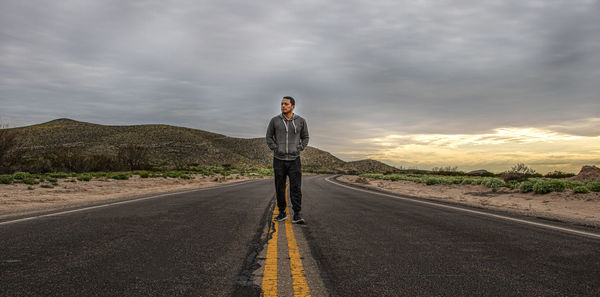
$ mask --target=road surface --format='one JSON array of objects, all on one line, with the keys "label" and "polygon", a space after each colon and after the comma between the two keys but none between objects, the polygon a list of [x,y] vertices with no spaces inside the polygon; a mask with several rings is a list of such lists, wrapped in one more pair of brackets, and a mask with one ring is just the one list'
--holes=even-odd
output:
[{"label": "road surface", "polygon": [[258,296],[263,291],[266,296],[329,296],[600,296],[600,230],[470,208],[433,203],[365,190],[343,184],[330,175],[304,175],[302,184],[304,225],[293,225],[288,222],[272,223],[274,200],[273,180],[260,180],[164,195],[150,195],[121,203],[77,209],[64,213],[56,212],[30,218],[6,219],[0,223],[0,296]]}]

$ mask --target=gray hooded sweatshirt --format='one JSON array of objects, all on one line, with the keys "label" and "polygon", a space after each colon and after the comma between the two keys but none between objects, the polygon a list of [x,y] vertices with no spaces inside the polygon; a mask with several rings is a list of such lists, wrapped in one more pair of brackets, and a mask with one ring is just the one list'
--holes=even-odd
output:
[{"label": "gray hooded sweatshirt", "polygon": [[308,128],[305,119],[295,114],[293,116],[289,121],[281,114],[279,114],[271,119],[268,126],[266,136],[266,142],[270,149],[274,151],[274,157],[281,160],[294,160],[301,155],[299,153],[307,147],[309,140]]}]

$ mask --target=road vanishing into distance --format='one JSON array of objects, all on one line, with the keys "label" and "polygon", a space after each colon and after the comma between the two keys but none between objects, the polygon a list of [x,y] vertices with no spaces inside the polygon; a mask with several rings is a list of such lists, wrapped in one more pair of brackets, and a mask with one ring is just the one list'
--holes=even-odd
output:
[{"label": "road vanishing into distance", "polygon": [[271,223],[274,215],[274,185],[272,179],[248,181],[211,188],[143,196],[116,203],[97,205],[0,221],[0,296],[261,296],[414,296],[600,296],[600,230],[591,228],[405,197],[368,190],[337,181],[333,175],[305,175],[302,182],[304,226],[283,222]]}]

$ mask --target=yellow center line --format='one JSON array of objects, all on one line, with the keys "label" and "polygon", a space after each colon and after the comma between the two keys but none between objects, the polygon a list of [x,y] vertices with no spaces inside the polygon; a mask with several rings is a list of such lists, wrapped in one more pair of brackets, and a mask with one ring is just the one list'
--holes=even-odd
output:
[{"label": "yellow center line", "polygon": [[[305,273],[291,222],[291,213],[289,203],[287,203],[287,209],[288,219],[286,219],[284,225],[288,246],[290,262],[290,267],[292,279],[293,295],[296,297],[304,297],[311,296],[309,287],[305,277]],[[277,246],[279,222],[273,222],[273,231],[272,236],[268,243],[262,282],[262,289],[265,297],[278,296],[277,283],[277,272],[278,250]],[[279,215],[277,204],[274,209],[272,219]],[[285,197],[287,202],[289,183],[286,184]]]},{"label": "yellow center line", "polygon": [[[285,220],[285,225],[286,235],[290,260],[290,264],[292,279],[293,292],[295,297],[302,296],[311,296],[308,284],[305,277],[305,273],[300,255],[299,250],[293,230],[291,220],[292,219],[289,204],[291,203],[287,203],[287,211],[289,218]],[[286,190],[286,203],[287,201],[287,192],[289,185],[287,183]]]},{"label": "yellow center line", "polygon": [[[278,251],[277,247],[278,235],[277,228],[278,230],[278,222],[272,222],[272,224],[274,231],[271,238],[268,243],[262,282],[262,288],[265,297],[278,297],[277,286],[277,269]],[[272,220],[279,214],[278,208],[275,204]]]}]

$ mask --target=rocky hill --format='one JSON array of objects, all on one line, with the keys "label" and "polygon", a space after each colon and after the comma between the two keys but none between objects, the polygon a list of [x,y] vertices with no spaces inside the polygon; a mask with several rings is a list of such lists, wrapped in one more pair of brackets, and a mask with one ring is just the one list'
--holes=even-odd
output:
[{"label": "rocky hill", "polygon": [[[67,168],[70,162],[116,162],[126,146],[134,146],[143,153],[147,167],[164,169],[183,168],[189,166],[229,166],[235,168],[268,168],[272,166],[272,152],[268,149],[264,137],[250,139],[230,137],[220,134],[195,129],[166,125],[146,125],[110,126],[77,121],[69,119],[58,119],[46,123],[10,129],[17,133],[16,144],[9,153],[17,158],[13,168],[31,171],[51,171],[59,161]],[[346,173],[381,172],[394,172],[399,169],[374,160],[365,160],[346,162],[325,151],[309,146],[302,153],[303,170]],[[91,165],[85,170],[100,170]]]}]

